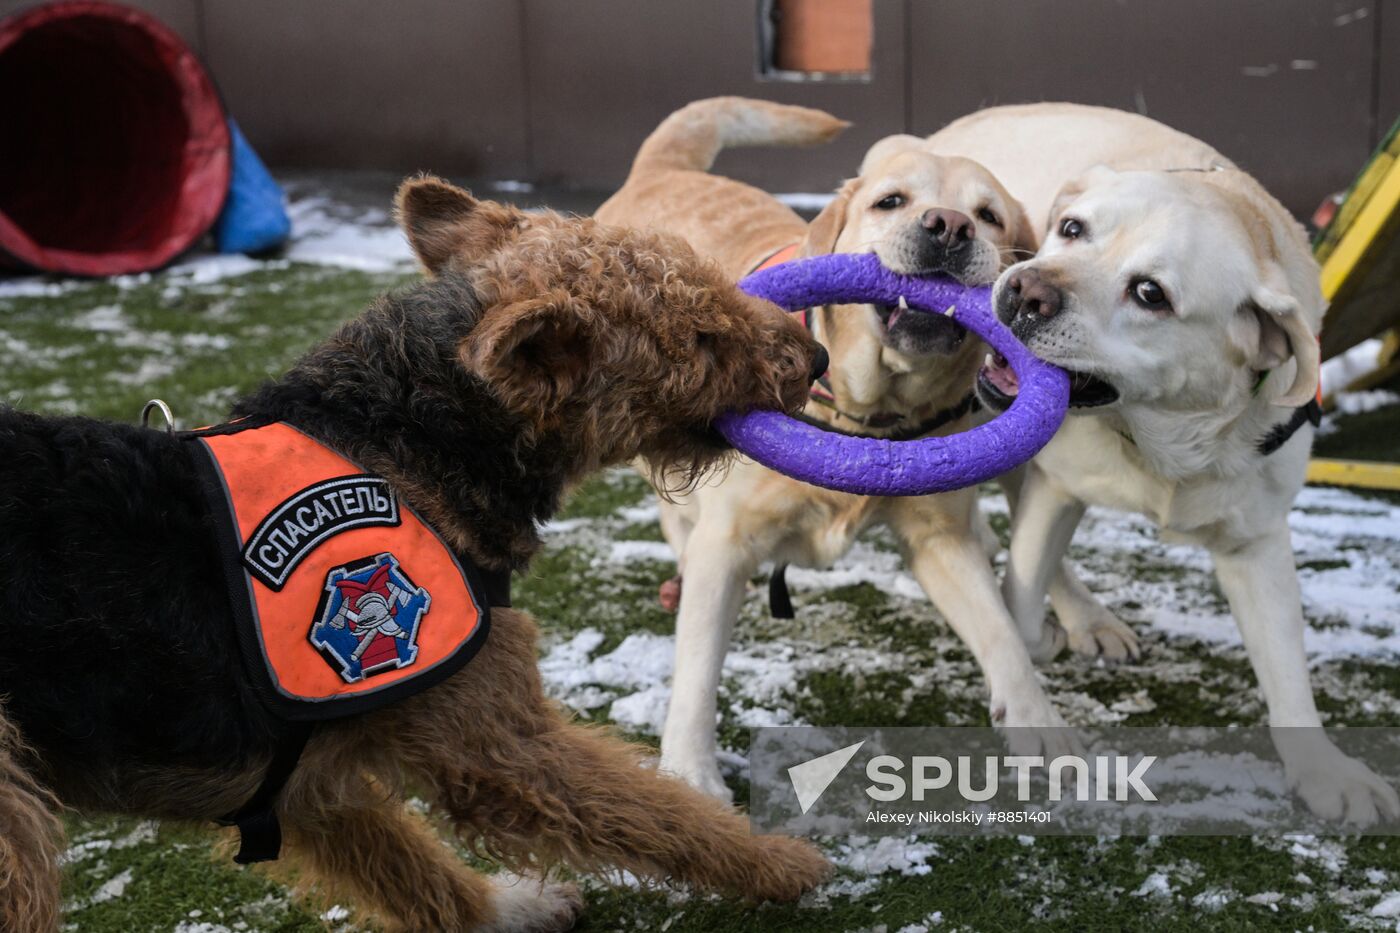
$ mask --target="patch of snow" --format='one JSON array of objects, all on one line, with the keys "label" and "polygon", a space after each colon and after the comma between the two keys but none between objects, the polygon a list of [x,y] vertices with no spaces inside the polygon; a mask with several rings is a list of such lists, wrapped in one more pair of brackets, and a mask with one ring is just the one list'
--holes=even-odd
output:
[{"label": "patch of snow", "polygon": [[1260,892],[1245,898],[1246,903],[1267,907],[1274,912],[1278,911],[1278,904],[1284,899],[1284,895],[1279,892]]},{"label": "patch of snow", "polygon": [[1346,415],[1363,414],[1400,403],[1400,394],[1382,389],[1340,393],[1335,399],[1335,412]]},{"label": "patch of snow", "polygon": [[1373,338],[1356,345],[1345,352],[1324,362],[1321,368],[1322,391],[1324,396],[1336,395],[1358,378],[1372,371],[1376,366],[1383,341],[1377,338]]},{"label": "patch of snow", "polygon": [[113,842],[108,839],[93,839],[69,846],[60,858],[58,863],[65,865],[81,862],[90,856],[104,852],[112,848]]},{"label": "patch of snow", "polygon": [[1174,895],[1176,890],[1165,873],[1155,872],[1148,876],[1132,894],[1137,897],[1170,898]]},{"label": "patch of snow", "polygon": [[119,305],[101,305],[72,317],[68,323],[70,327],[98,332],[124,332],[130,329],[130,323]]},{"label": "patch of snow", "polygon": [[382,211],[365,212],[354,218],[345,218],[339,205],[323,197],[307,197],[291,203],[288,209],[292,222],[293,238],[284,255],[288,260],[373,272],[387,272],[407,269],[413,265],[414,256],[402,232],[390,223]]},{"label": "patch of snow", "polygon": [[1387,894],[1369,910],[1372,916],[1386,918],[1400,918],[1400,892],[1392,892]]},{"label": "patch of snow", "polygon": [[[166,275],[184,280],[178,285],[207,285],[228,278],[272,267],[274,263],[238,254],[196,254],[168,269]],[[283,262],[274,264],[284,268],[287,263]]]},{"label": "patch of snow", "polygon": [[609,709],[609,719],[617,724],[636,732],[655,735],[659,735],[663,728],[669,702],[670,687],[660,684],[655,684],[614,701]]},{"label": "patch of snow", "polygon": [[1152,700],[1145,688],[1110,704],[1109,708],[1116,712],[1127,714],[1138,714],[1154,711],[1157,707],[1156,702]]},{"label": "patch of snow", "polygon": [[103,884],[92,896],[88,902],[89,906],[107,902],[122,897],[133,878],[133,873],[132,869],[126,869]]},{"label": "patch of snow", "polygon": [[876,838],[852,836],[837,844],[833,859],[835,864],[864,875],[895,873],[905,876],[921,876],[929,874],[934,867],[928,863],[940,853],[937,843],[916,836],[904,837],[888,836]]},{"label": "patch of snow", "polygon": [[1342,871],[1347,862],[1347,853],[1344,845],[1333,839],[1320,839],[1310,834],[1287,834],[1282,838],[1290,844],[1289,853],[1297,858],[1314,862],[1330,874],[1337,875]]},{"label": "patch of snow", "polygon": [[567,642],[551,650],[540,663],[541,670],[553,690],[561,692],[566,700],[569,690],[580,686],[599,685],[639,689],[654,687],[669,679],[673,668],[674,641],[672,637],[646,633],[629,634],[612,652],[590,659],[589,655],[602,643],[604,636],[595,629],[585,629]]},{"label": "patch of snow", "polygon": [[616,515],[625,522],[629,524],[650,524],[659,522],[659,505],[654,501],[647,504],[620,508]]},{"label": "patch of snow", "polygon": [[0,299],[15,298],[56,297],[84,286],[83,280],[74,280],[54,281],[43,276],[34,275],[0,279]]},{"label": "patch of snow", "polygon": [[553,534],[563,534],[580,529],[590,524],[591,520],[586,518],[575,518],[571,519],[553,519],[544,523],[540,529],[541,533],[546,535]]},{"label": "patch of snow", "polygon": [[925,600],[926,596],[917,582],[904,568],[902,559],[898,554],[877,549],[866,541],[858,540],[846,554],[829,569],[823,570],[793,566],[788,567],[787,580],[794,591],[801,589],[828,590],[866,583],[894,597],[915,600]]},{"label": "patch of snow", "polygon": [[131,832],[112,843],[112,848],[120,850],[129,848],[142,844],[156,841],[159,824],[153,820],[146,820],[139,823]]},{"label": "patch of snow", "polygon": [[638,540],[613,541],[608,557],[609,561],[617,563],[628,563],[636,561],[651,561],[665,563],[675,563],[675,554],[665,542]]},{"label": "patch of snow", "polygon": [[1194,896],[1191,901],[1192,905],[1207,912],[1217,912],[1234,900],[1234,894],[1230,891],[1216,888],[1212,888],[1201,892]]}]

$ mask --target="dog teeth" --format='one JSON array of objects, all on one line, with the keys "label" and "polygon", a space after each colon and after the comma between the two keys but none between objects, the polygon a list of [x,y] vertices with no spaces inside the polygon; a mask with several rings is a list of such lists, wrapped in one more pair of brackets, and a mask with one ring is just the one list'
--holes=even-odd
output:
[{"label": "dog teeth", "polygon": [[956,305],[951,305],[943,312],[945,316],[953,317],[956,311]]},{"label": "dog teeth", "polygon": [[900,295],[898,299],[898,307],[902,310],[908,310],[909,308],[905,296]]},{"label": "dog teeth", "polygon": [[990,369],[996,368],[996,366],[992,353],[988,352],[985,356],[983,367]]}]

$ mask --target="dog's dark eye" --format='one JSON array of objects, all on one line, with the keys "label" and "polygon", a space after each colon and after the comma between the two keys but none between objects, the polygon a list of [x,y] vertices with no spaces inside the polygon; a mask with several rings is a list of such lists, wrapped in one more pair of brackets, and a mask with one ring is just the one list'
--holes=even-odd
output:
[{"label": "dog's dark eye", "polygon": [[978,218],[986,223],[1000,228],[1001,224],[996,214],[988,208],[984,207],[978,210]]},{"label": "dog's dark eye", "polygon": [[899,194],[890,194],[874,204],[874,209],[885,211],[893,210],[901,206],[905,203],[905,199],[903,195]]},{"label": "dog's dark eye", "polygon": [[1171,311],[1171,306],[1163,289],[1156,281],[1146,278],[1137,278],[1130,283],[1129,291],[1134,301],[1141,307],[1147,310],[1158,311]]},{"label": "dog's dark eye", "polygon": [[1081,221],[1071,218],[1066,218],[1061,221],[1059,228],[1059,232],[1062,237],[1066,239],[1077,239],[1084,235],[1085,227]]}]

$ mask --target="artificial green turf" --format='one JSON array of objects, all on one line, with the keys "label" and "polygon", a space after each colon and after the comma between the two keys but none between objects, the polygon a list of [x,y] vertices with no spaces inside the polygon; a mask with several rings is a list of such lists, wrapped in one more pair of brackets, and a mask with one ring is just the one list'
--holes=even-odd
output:
[{"label": "artificial green turf", "polygon": [[[590,931],[898,931],[909,928],[1109,930],[1394,928],[1394,919],[1370,917],[1375,901],[1400,888],[1400,848],[1382,839],[1300,841],[1257,839],[943,839],[918,874],[841,872],[837,882],[793,905],[753,905],[587,880],[589,907],[578,929]],[[0,398],[22,407],[133,420],[147,397],[164,396],[185,426],[219,420],[233,396],[284,368],[299,353],[403,277],[289,265],[208,283],[168,274],[130,282],[85,284],[45,297],[0,298]],[[806,723],[842,725],[986,724],[984,681],[968,654],[925,601],[899,598],[866,582],[816,591],[794,586],[799,618],[775,621],[766,613],[760,576],[736,626],[736,645],[790,644],[804,665],[792,684],[757,700],[740,677],[725,675],[720,742],[742,753],[748,735],[738,710],[758,706],[790,712]],[[320,919],[326,905],[304,906],[281,884],[214,855],[210,830],[72,814],[65,891],[68,929],[89,933],[363,930],[353,915]],[[660,541],[659,528],[643,511],[651,500],[645,481],[627,471],[611,471],[577,489],[529,574],[517,583],[517,603],[539,617],[548,650],[581,633],[601,633],[593,658],[613,650],[634,634],[670,635],[675,620],[656,603],[656,588],[675,568],[659,557],[618,561],[608,556],[611,543]],[[1144,660],[1114,669],[1067,657],[1043,669],[1053,701],[1079,722],[1115,716],[1130,725],[1260,723],[1263,712],[1245,654],[1142,628]],[[1221,612],[1222,602],[1205,570],[1176,564],[1164,550],[1127,548],[1110,554],[1077,549],[1074,557],[1098,573],[1155,588],[1118,592],[1113,610],[1140,623],[1151,600],[1167,595],[1184,611]],[[1337,723],[1393,726],[1400,678],[1390,660],[1369,657],[1317,665],[1320,705]],[[1400,406],[1348,420],[1318,448],[1330,456],[1396,456]],[[1305,572],[1343,571],[1372,545],[1358,541],[1355,550],[1301,560]],[[1114,715],[1112,705],[1141,691],[1153,708]],[[863,542],[876,557],[893,551],[889,536],[873,535]],[[1168,895],[1137,893],[1154,873],[1165,877]],[[1004,540],[1006,514],[992,509],[989,520]],[[584,717],[606,722],[609,704],[584,710]],[[728,775],[740,803],[748,797],[742,776]],[[840,857],[845,840],[829,840],[828,850]]]}]

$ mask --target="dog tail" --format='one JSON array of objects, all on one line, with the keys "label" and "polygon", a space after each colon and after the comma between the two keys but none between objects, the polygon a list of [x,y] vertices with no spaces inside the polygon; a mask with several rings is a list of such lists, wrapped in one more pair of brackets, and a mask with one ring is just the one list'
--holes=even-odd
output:
[{"label": "dog tail", "polygon": [[734,96],[705,99],[691,103],[667,117],[645,141],[636,156],[631,171],[633,176],[652,170],[679,170],[708,171],[722,149],[749,146],[808,146],[826,143],[849,126],[848,122],[816,109]]},{"label": "dog tail", "polygon": [[23,747],[18,731],[0,708],[0,931],[24,931],[28,933],[50,933],[59,930],[62,826],[57,815],[59,805],[56,799],[33,778],[20,760]]}]

